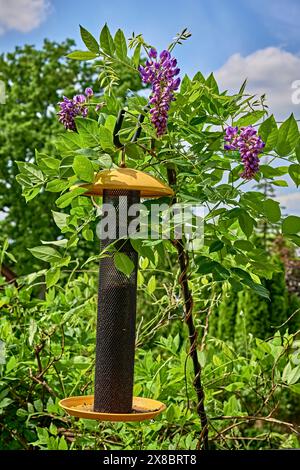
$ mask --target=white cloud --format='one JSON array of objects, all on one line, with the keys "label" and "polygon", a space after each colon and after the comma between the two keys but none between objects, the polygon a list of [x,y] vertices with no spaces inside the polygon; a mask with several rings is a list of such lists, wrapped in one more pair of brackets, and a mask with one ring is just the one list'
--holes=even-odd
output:
[{"label": "white cloud", "polygon": [[293,94],[292,83],[297,80],[300,80],[300,56],[294,54],[276,47],[269,47],[264,49],[258,50],[247,56],[243,56],[238,53],[232,55],[222,67],[215,72],[216,78],[223,88],[233,91],[237,91],[245,78],[248,79],[247,91],[251,93],[260,95],[266,93],[269,107],[278,119],[285,118],[292,112],[300,119],[300,105],[292,104],[292,92]]},{"label": "white cloud", "polygon": [[291,215],[296,215],[300,216],[300,193],[298,192],[293,192],[288,194],[277,196],[276,200],[277,199],[280,203],[280,204],[283,209],[283,213]]},{"label": "white cloud", "polygon": [[0,35],[10,30],[15,30],[26,33],[39,26],[43,22],[49,11],[49,7],[50,5],[49,0],[0,0]]}]

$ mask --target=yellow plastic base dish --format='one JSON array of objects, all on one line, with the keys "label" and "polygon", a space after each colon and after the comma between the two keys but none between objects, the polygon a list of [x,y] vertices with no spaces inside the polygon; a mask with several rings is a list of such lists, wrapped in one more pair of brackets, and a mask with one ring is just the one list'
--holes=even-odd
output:
[{"label": "yellow plastic base dish", "polygon": [[133,397],[133,409],[132,413],[125,414],[97,412],[93,410],[94,395],[88,395],[86,396],[77,396],[66,398],[60,401],[59,404],[69,415],[81,418],[98,420],[101,421],[124,422],[131,421],[141,421],[151,419],[155,417],[167,408],[162,402],[151,399],[140,397]]}]

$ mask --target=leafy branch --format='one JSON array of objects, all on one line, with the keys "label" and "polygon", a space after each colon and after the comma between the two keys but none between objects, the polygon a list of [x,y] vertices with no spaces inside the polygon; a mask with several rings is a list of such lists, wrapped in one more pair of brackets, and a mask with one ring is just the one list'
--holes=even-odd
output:
[{"label": "leafy branch", "polygon": [[185,28],[179,33],[177,33],[173,40],[168,47],[168,50],[171,52],[176,46],[177,44],[182,45],[183,42],[192,36],[192,33],[189,32],[187,28]]}]

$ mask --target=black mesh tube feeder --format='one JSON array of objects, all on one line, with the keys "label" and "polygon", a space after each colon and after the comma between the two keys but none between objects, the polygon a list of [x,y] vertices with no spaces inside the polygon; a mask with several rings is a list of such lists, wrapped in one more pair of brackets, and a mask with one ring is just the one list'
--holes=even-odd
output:
[{"label": "black mesh tube feeder", "polygon": [[[97,322],[95,379],[94,395],[87,396],[71,397],[61,400],[60,405],[71,415],[79,417],[106,421],[139,421],[152,418],[165,409],[165,405],[159,401],[140,397],[133,397],[135,339],[136,309],[138,255],[131,244],[129,239],[124,238],[123,234],[130,222],[130,218],[127,214],[116,226],[113,239],[106,239],[101,235],[101,251],[106,250],[109,255],[100,259],[99,276],[98,314]],[[102,196],[104,204],[109,204],[114,207],[117,218],[120,212],[125,213],[124,203],[128,207],[132,204],[139,203],[141,198],[153,198],[173,195],[172,189],[160,181],[150,175],[140,171],[124,167],[100,171],[97,175],[93,184],[84,184],[87,190],[86,196]],[[135,267],[129,277],[115,267],[114,257],[110,254],[110,245],[120,253],[126,254],[131,260]],[[123,118],[121,114],[116,126],[118,131]]]}]

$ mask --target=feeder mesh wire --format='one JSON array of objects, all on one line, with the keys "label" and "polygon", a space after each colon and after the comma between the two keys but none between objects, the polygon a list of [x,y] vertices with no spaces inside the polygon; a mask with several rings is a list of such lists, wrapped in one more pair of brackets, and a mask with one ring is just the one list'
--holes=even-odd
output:
[{"label": "feeder mesh wire", "polygon": [[[94,410],[99,412],[118,413],[130,413],[132,409],[133,383],[134,367],[135,339],[136,295],[138,255],[128,239],[120,239],[114,245],[119,252],[128,255],[135,267],[129,278],[115,267],[113,255],[100,259],[98,309],[95,377]],[[140,191],[116,190],[103,190],[103,204],[108,203],[112,204],[116,211],[116,219],[117,225],[115,239],[124,236],[122,230],[127,229],[128,224],[133,217],[127,216],[127,207],[140,201]],[[101,251],[111,244],[113,239],[101,239]],[[119,213],[126,215],[119,224]],[[107,216],[104,210],[103,216]],[[101,228],[105,231],[105,226]]]}]

